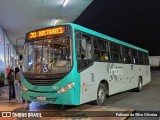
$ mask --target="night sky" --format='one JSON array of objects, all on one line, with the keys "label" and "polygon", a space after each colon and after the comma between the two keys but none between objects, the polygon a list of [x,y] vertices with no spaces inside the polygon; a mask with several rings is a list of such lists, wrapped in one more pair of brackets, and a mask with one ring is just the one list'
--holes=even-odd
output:
[{"label": "night sky", "polygon": [[160,55],[160,24],[160,0],[94,0],[87,8],[74,22],[75,23],[91,29],[102,33],[112,37],[129,43],[140,47],[149,50],[149,55],[152,56],[156,55]]}]

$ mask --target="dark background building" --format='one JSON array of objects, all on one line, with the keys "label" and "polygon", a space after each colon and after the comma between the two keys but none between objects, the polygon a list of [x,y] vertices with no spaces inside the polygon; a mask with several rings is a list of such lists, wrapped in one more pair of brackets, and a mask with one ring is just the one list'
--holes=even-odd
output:
[{"label": "dark background building", "polygon": [[88,7],[74,22],[75,23],[76,23],[94,30],[110,36],[129,43],[143,48],[149,50],[149,53],[151,56],[156,55],[160,55],[160,42],[159,44],[160,38],[160,15],[159,13],[160,9],[159,4],[160,6],[160,1],[158,0],[150,1],[152,0],[94,0]]}]

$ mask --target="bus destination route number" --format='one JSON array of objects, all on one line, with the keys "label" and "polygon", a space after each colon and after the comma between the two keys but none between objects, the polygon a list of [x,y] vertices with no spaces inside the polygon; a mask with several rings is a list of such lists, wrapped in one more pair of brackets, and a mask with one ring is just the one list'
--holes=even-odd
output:
[{"label": "bus destination route number", "polygon": [[35,31],[29,33],[29,39],[33,39],[46,36],[58,34],[63,34],[65,31],[65,27],[63,26],[60,27],[52,28],[43,29]]}]

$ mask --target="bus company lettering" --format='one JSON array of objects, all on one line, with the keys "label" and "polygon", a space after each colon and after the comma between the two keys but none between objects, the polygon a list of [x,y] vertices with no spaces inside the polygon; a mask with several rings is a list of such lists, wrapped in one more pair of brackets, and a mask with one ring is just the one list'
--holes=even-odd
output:
[{"label": "bus company lettering", "polygon": [[123,68],[119,67],[113,67],[115,68],[110,68],[109,71],[109,75],[123,75]]}]

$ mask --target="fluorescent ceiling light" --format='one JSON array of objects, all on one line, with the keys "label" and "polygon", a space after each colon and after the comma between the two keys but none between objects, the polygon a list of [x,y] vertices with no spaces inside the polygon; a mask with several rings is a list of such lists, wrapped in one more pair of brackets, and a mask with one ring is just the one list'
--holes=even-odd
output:
[{"label": "fluorescent ceiling light", "polygon": [[65,5],[67,4],[69,0],[64,0],[63,5],[63,6],[67,6]]}]

